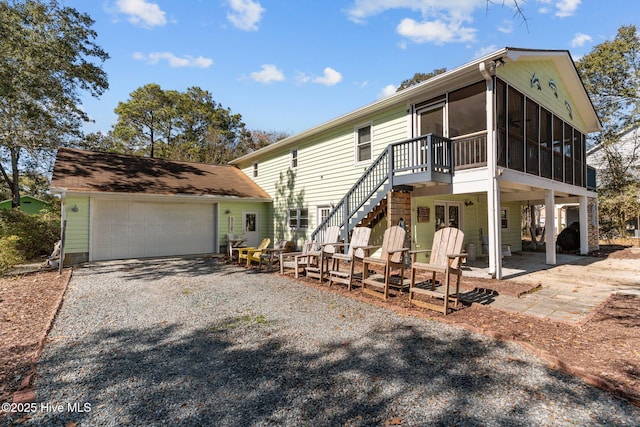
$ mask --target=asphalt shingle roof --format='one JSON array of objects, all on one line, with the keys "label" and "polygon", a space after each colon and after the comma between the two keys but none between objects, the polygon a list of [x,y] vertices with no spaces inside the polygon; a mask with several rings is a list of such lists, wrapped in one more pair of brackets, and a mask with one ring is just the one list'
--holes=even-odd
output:
[{"label": "asphalt shingle roof", "polygon": [[254,198],[270,200],[270,196],[240,170],[233,166],[183,162],[66,148],[60,148],[57,153],[51,185],[53,189],[82,192],[136,193],[141,194],[176,195],[227,196],[243,198]]}]

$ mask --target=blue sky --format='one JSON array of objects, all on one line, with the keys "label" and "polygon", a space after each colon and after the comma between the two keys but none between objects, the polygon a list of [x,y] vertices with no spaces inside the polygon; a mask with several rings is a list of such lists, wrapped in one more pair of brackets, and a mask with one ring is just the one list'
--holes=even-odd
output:
[{"label": "blue sky", "polygon": [[248,129],[297,133],[359,108],[394,92],[397,85],[417,72],[429,72],[442,67],[452,69],[485,54],[506,46],[543,49],[568,49],[576,61],[599,43],[614,38],[619,26],[633,24],[640,27],[640,2],[636,0],[519,0],[526,22],[513,10],[513,0],[324,0],[60,0],[62,4],[87,13],[94,19],[98,37],[96,41],[111,57],[102,65],[108,76],[110,89],[98,99],[83,96],[83,108],[95,122],[86,126],[85,131],[109,131],[116,120],[114,109],[119,102],[126,101],[132,91],[148,83],[158,83],[162,88],[183,91],[192,85],[210,91],[217,102],[241,116]]}]

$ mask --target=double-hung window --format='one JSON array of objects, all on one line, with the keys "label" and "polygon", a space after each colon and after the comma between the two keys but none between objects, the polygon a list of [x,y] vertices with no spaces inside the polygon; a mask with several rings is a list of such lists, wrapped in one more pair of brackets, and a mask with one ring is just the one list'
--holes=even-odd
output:
[{"label": "double-hung window", "polygon": [[293,170],[297,169],[298,165],[298,149],[296,148],[294,149],[292,149],[290,153],[290,168]]},{"label": "double-hung window", "polygon": [[372,128],[371,124],[367,124],[367,125],[357,128],[355,133],[356,141],[356,163],[371,161],[372,149]]},{"label": "double-hung window", "polygon": [[294,209],[289,209],[289,227],[296,230],[303,229],[308,229],[308,208],[296,208]]}]

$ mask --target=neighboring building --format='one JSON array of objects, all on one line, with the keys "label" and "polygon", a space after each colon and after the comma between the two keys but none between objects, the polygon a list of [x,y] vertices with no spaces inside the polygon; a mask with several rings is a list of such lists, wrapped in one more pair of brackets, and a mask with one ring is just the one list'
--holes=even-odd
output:
[{"label": "neighboring building", "polygon": [[[615,146],[615,151],[625,161],[630,162],[629,172],[636,180],[640,181],[640,127],[636,126],[629,129],[622,133],[618,142]],[[602,175],[599,173],[608,167],[605,157],[605,151],[601,143],[590,149],[587,153],[587,159],[588,165],[596,171],[598,177]],[[640,230],[640,216],[627,220],[627,230]],[[598,186],[601,181],[598,180]],[[640,193],[638,197],[640,200]]]},{"label": "neighboring building", "polygon": [[[622,133],[618,142],[615,147],[617,152],[623,158],[631,162],[631,166],[629,171],[636,179],[640,180],[640,127],[634,127]],[[601,171],[607,167],[606,159],[604,158],[605,154],[602,144],[598,144],[587,151],[587,163],[597,172]]]},{"label": "neighboring building", "polygon": [[52,192],[60,195],[62,200],[62,219],[66,220],[64,258],[66,264],[88,261],[163,256],[219,253],[228,233],[244,234],[250,244],[259,242],[262,236],[259,230],[266,228],[267,216],[260,214],[269,210],[263,206],[271,202],[270,196],[235,167],[224,165],[211,165],[155,159],[62,148],[57,153],[51,185]]},{"label": "neighboring building", "polygon": [[[50,208],[52,206],[50,204],[39,199],[28,195],[24,195],[20,197],[20,209],[24,212],[30,214],[39,214],[41,210]],[[4,210],[11,209],[12,205],[12,199],[8,199],[0,202],[0,209]]]},{"label": "neighboring building", "polygon": [[[448,224],[465,231],[465,244],[484,249],[488,256],[491,275],[502,279],[502,253],[507,244],[513,252],[521,250],[521,204],[545,204],[547,217],[553,218],[556,204],[578,203],[580,223],[580,252],[584,254],[598,247],[596,175],[587,170],[585,143],[587,133],[600,131],[600,123],[568,51],[504,48],[381,100],[230,162],[271,195],[273,205],[263,205],[268,223],[263,235],[294,240],[299,245],[307,238],[320,239],[327,225],[339,225],[346,240],[356,224],[373,227],[372,240],[376,241],[390,224],[403,224],[409,232],[408,247],[429,249],[435,230]],[[546,263],[556,264],[556,245],[546,245]],[[545,229],[547,243],[556,239],[555,224],[548,222]]]}]

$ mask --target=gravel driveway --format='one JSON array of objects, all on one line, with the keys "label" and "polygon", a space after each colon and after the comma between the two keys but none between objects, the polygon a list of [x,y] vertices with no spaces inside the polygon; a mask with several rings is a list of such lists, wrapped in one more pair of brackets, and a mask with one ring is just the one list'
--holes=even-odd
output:
[{"label": "gravel driveway", "polygon": [[456,327],[408,316],[313,288],[273,273],[261,273],[219,263],[216,259],[202,258],[96,264],[75,270],[63,306],[44,351],[35,384],[38,408],[23,425],[121,425],[312,426],[429,425],[639,425],[639,409],[553,369],[519,348]]}]

